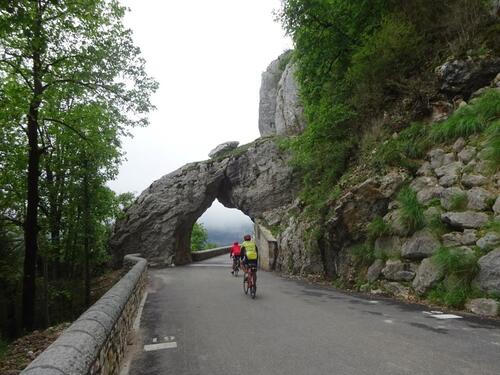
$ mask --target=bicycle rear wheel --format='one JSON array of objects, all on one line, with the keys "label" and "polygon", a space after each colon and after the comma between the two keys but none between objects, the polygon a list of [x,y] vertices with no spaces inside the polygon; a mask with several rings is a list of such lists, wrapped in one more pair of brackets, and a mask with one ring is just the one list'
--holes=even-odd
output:
[{"label": "bicycle rear wheel", "polygon": [[248,288],[249,290],[248,283],[248,278],[247,274],[245,274],[243,280],[243,289],[245,294],[248,294]]},{"label": "bicycle rear wheel", "polygon": [[254,272],[252,275],[252,284],[250,292],[251,294],[252,299],[254,299],[256,295],[256,275]]}]

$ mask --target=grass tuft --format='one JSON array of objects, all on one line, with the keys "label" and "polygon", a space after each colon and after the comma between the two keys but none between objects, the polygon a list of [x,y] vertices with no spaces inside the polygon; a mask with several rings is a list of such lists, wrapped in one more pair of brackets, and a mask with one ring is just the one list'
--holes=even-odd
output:
[{"label": "grass tuft", "polygon": [[468,201],[467,194],[462,192],[463,193],[457,193],[453,194],[450,198],[450,210],[455,211],[463,211],[467,209]]},{"label": "grass tuft", "polygon": [[398,195],[397,200],[400,204],[400,210],[399,208],[401,223],[405,228],[409,234],[411,234],[418,230],[423,228],[425,225],[424,206],[419,202],[417,198],[417,193],[412,189],[408,187],[402,189]]},{"label": "grass tuft", "polygon": [[379,216],[377,216],[372,222],[368,224],[367,229],[367,236],[369,241],[373,243],[377,238],[387,235],[391,235],[391,226],[383,220],[383,218]]},{"label": "grass tuft", "polygon": [[474,100],[468,105],[458,109],[451,117],[442,123],[435,124],[431,131],[431,136],[435,141],[440,142],[455,139],[459,137],[465,137],[485,131],[491,124],[500,118],[500,91],[492,89],[487,91],[480,97]]}]

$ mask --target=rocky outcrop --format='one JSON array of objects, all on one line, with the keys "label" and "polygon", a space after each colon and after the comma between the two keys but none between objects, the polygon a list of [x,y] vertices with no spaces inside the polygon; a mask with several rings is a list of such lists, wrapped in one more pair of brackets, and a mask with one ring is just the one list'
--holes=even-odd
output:
[{"label": "rocky outcrop", "polygon": [[281,135],[288,135],[299,134],[305,129],[306,125],[303,113],[303,107],[300,100],[297,84],[294,76],[296,69],[295,64],[289,63],[286,67],[278,84],[278,89],[276,103],[276,111],[275,118],[276,134]]},{"label": "rocky outcrop", "polygon": [[483,316],[494,317],[498,315],[500,305],[498,301],[492,299],[484,298],[476,298],[478,299],[473,299],[467,302],[466,309],[471,312]]},{"label": "rocky outcrop", "polygon": [[231,142],[226,142],[219,145],[211,151],[210,152],[208,156],[211,158],[216,158],[221,156],[237,148],[239,144],[239,142],[235,141],[229,141]]},{"label": "rocky outcrop", "polygon": [[443,278],[444,275],[442,270],[438,266],[434,264],[430,258],[427,258],[422,261],[417,270],[416,275],[414,279],[412,284],[413,288],[417,294],[422,295],[426,292],[439,281]]},{"label": "rocky outcrop", "polygon": [[127,209],[124,218],[117,223],[111,245],[118,259],[124,254],[133,253],[140,253],[148,259],[161,264],[182,264],[190,261],[190,237],[192,228],[195,222],[217,198],[226,207],[237,208],[253,219],[262,219],[267,222],[281,219],[280,208],[290,204],[294,198],[299,186],[288,164],[288,155],[283,153],[272,139],[264,139],[242,147],[225,158],[189,164],[157,180],[137,198],[133,205]]},{"label": "rocky outcrop", "polygon": [[303,113],[303,107],[300,100],[298,88],[295,78],[296,65],[290,60],[291,54],[291,50],[283,54],[277,59],[273,61],[262,75],[259,106],[259,129],[261,136],[278,135],[290,135],[299,134],[305,129],[306,125]]},{"label": "rocky outcrop", "polygon": [[474,282],[475,286],[484,291],[490,293],[500,293],[500,248],[495,250],[480,258],[478,262],[480,270]]},{"label": "rocky outcrop", "polygon": [[471,94],[480,88],[487,86],[495,77],[500,71],[500,58],[491,56],[483,58],[469,58],[465,60],[455,60],[449,61],[440,66],[435,70],[441,82],[441,91],[445,93],[451,98],[460,95],[467,101]]}]

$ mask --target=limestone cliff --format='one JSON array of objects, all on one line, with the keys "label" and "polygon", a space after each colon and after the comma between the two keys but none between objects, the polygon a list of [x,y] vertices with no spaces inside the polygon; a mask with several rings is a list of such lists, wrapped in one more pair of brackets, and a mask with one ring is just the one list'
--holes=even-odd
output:
[{"label": "limestone cliff", "polygon": [[150,260],[164,264],[183,264],[191,261],[190,250],[190,238],[192,227],[196,221],[216,199],[228,208],[237,208],[254,220],[259,219],[277,225],[281,220],[281,208],[290,204],[296,195],[299,187],[299,183],[288,163],[289,155],[279,149],[273,139],[266,138],[241,147],[215,159],[189,164],[157,180],[138,197],[134,203],[125,213],[124,219],[117,223],[111,245],[119,260],[123,254],[134,253],[141,253]]}]

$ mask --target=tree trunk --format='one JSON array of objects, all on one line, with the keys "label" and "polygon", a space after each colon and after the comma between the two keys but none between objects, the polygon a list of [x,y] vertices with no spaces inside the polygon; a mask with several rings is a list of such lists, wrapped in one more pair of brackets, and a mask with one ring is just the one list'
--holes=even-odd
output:
[{"label": "tree trunk", "polygon": [[41,29],[42,11],[39,3],[37,1],[36,6],[37,15],[33,27],[33,39],[31,43],[33,46],[32,60],[33,96],[31,100],[27,118],[28,156],[27,189],[27,203],[26,216],[24,224],[25,253],[24,264],[22,307],[22,317],[23,327],[30,332],[34,327],[35,318],[36,278],[36,265],[38,249],[37,239],[39,230],[38,224],[39,187],[40,159],[41,151],[38,145],[39,117],[39,110],[41,103],[41,97],[43,92],[41,58]]},{"label": "tree trunk", "polygon": [[90,205],[89,182],[89,166],[88,160],[86,156],[84,156],[84,160],[83,195],[84,226],[84,253],[85,261],[84,259],[85,276],[84,274],[85,282],[85,304],[87,307],[90,306],[90,253],[91,221]]},{"label": "tree trunk", "polygon": [[38,109],[40,102],[34,99],[30,107],[28,119],[28,142],[29,146],[28,157],[27,196],[27,208],[24,226],[25,252],[24,264],[22,318],[24,328],[30,331],[34,329],[36,276],[36,264],[38,249],[37,237],[38,235],[38,216],[39,194],[38,187],[40,152],[38,145]]}]

